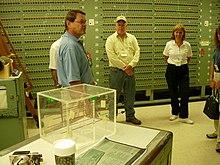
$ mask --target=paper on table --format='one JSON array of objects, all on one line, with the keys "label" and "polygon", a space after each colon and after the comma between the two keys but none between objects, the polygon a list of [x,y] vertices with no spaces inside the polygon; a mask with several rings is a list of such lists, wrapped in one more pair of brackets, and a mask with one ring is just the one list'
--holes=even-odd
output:
[{"label": "paper on table", "polygon": [[106,138],[104,139],[91,148],[84,153],[78,156],[76,160],[76,165],[82,165],[87,164],[94,165],[111,164],[118,165],[127,164],[131,164],[138,158],[147,150],[136,147],[113,141]]},{"label": "paper on table", "polygon": [[142,127],[135,126],[123,124],[117,123],[117,127],[116,129],[117,133],[116,134],[109,137],[108,138],[108,139],[120,142],[121,143],[130,145],[145,149],[146,149],[146,147],[156,136],[160,131],[146,128]]}]

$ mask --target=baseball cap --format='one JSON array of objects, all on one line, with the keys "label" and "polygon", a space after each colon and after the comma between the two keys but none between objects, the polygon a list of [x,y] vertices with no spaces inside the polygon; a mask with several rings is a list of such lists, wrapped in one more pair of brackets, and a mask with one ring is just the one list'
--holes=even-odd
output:
[{"label": "baseball cap", "polygon": [[121,21],[127,22],[126,17],[124,16],[119,16],[116,18],[116,22]]}]

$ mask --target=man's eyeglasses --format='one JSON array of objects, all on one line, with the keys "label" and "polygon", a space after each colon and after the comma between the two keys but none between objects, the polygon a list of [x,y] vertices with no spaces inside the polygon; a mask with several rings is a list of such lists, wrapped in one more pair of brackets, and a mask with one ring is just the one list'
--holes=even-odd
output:
[{"label": "man's eyeglasses", "polygon": [[86,20],[76,20],[74,21],[80,24],[86,24]]}]

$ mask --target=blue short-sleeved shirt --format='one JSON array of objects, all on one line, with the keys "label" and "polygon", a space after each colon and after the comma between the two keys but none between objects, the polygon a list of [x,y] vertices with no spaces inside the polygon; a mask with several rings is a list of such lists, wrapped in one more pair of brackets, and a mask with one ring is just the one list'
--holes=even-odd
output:
[{"label": "blue short-sleeved shirt", "polygon": [[59,55],[57,63],[57,72],[59,84],[63,86],[69,86],[71,82],[75,81],[79,81],[82,83],[84,83],[88,84],[92,83],[93,76],[92,78],[92,72],[89,64],[88,59],[79,40],[75,37],[71,35],[67,32],[65,32],[64,36],[63,36],[59,50]]}]

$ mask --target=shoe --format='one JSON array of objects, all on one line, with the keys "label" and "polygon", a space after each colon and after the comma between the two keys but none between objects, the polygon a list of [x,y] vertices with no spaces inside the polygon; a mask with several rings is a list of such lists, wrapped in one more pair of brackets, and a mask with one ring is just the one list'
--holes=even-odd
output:
[{"label": "shoe", "polygon": [[180,118],[179,121],[183,123],[191,124],[195,123],[193,121],[187,118]]},{"label": "shoe", "polygon": [[216,147],[216,151],[220,153],[220,142],[217,142]]},{"label": "shoe", "polygon": [[178,118],[178,115],[173,115],[168,119],[171,121],[173,121]]},{"label": "shoe", "polygon": [[135,118],[130,118],[126,119],[126,122],[130,122],[136,125],[140,125],[141,123],[141,121],[134,117]]},{"label": "shoe", "polygon": [[217,138],[217,134],[216,133],[212,133],[210,134],[206,134],[207,138],[212,139],[213,139]]}]

